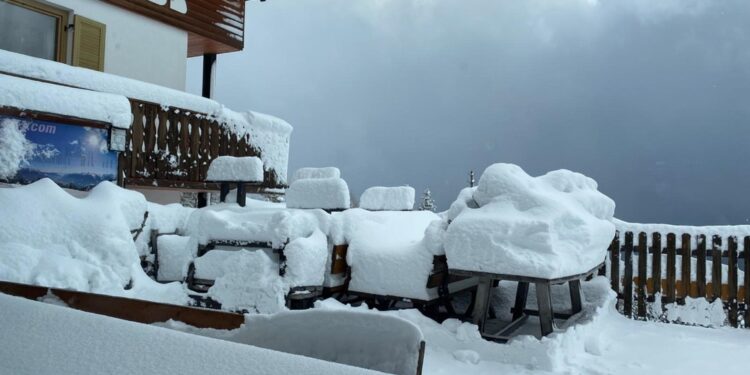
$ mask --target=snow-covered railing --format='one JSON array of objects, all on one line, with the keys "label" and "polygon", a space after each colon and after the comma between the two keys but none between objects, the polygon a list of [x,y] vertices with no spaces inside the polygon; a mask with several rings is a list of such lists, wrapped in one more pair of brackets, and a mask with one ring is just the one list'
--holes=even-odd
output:
[{"label": "snow-covered railing", "polygon": [[708,302],[722,301],[727,312],[728,324],[734,327],[743,326],[750,329],[750,275],[750,234],[743,230],[731,230],[744,227],[706,227],[704,231],[696,227],[681,227],[655,228],[630,225],[620,229],[610,246],[606,268],[599,272],[610,279],[612,287],[622,302],[622,310],[625,315],[642,319],[650,318],[664,320],[662,306],[675,303],[684,304],[689,298],[705,298]]},{"label": "snow-covered railing", "polygon": [[[218,185],[205,182],[210,162],[220,156],[227,155],[239,157],[252,156],[260,156],[260,152],[251,145],[250,135],[238,137],[236,133],[229,131],[216,120],[197,112],[174,107],[165,107],[149,102],[131,99],[134,121],[128,132],[129,149],[121,155],[119,177],[125,186],[133,185],[201,189]],[[272,187],[278,185],[276,173],[266,171],[263,186]]]}]

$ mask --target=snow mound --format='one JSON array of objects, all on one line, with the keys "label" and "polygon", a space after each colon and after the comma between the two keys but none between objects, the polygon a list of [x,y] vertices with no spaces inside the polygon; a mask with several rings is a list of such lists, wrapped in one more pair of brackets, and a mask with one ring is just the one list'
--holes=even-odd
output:
[{"label": "snow mound", "polygon": [[381,295],[388,295],[427,300],[433,299],[426,287],[433,264],[433,255],[426,246],[423,240],[425,230],[431,222],[440,219],[437,215],[429,211],[381,211],[373,212],[360,209],[352,209],[332,214],[331,239],[336,244],[348,244],[347,262],[351,268],[351,278],[348,290]]},{"label": "snow mound", "polygon": [[[133,117],[128,99],[124,96],[95,92],[41,82],[0,74],[0,106],[64,115],[104,122],[119,128],[129,128],[132,122]],[[0,50],[0,57],[6,52]]]},{"label": "snow mound", "polygon": [[401,186],[399,187],[371,187],[365,190],[361,196],[359,204],[361,208],[368,210],[383,210],[400,211],[413,209],[415,201],[415,189],[409,186]]},{"label": "snow mound", "polygon": [[335,167],[322,167],[320,168],[306,167],[296,170],[294,176],[294,181],[304,179],[312,179],[335,178],[340,178],[340,170]]},{"label": "snow mound", "polygon": [[599,192],[595,181],[581,174],[565,170],[553,171],[538,177],[531,177],[518,166],[510,164],[495,164],[485,169],[477,188],[463,190],[448,212],[446,219],[451,220],[444,237],[444,248],[451,268],[456,269],[547,278],[567,276],[589,271],[603,261],[615,231],[612,221],[615,205],[611,199]]},{"label": "snow mound", "polygon": [[221,265],[223,275],[217,278],[214,284],[207,292],[208,296],[222,304],[222,308],[226,310],[243,311],[265,314],[274,313],[285,309],[285,296],[288,291],[278,271],[278,265],[264,251],[250,251],[242,249],[238,251],[230,252]]},{"label": "snow mound", "polygon": [[257,242],[268,242],[278,249],[296,238],[311,236],[318,228],[325,232],[328,228],[328,215],[322,210],[292,210],[273,208],[263,208],[249,209],[240,207],[235,204],[219,204],[203,208],[195,211],[191,214],[187,224],[186,233],[196,238],[200,244],[206,244],[212,240],[231,240]]},{"label": "snow mound", "polygon": [[[140,265],[140,259],[130,231],[141,226],[147,205],[144,197],[139,193],[122,189],[109,182],[101,182],[84,198],[75,198],[48,179],[42,179],[32,184],[15,188],[0,189],[0,206],[5,214],[0,215],[0,279],[17,282],[106,294],[129,296],[173,303],[184,303],[187,298],[179,285],[161,285],[148,278]],[[133,287],[129,290],[123,289],[128,285]]]},{"label": "snow mound", "polygon": [[328,238],[321,230],[315,230],[310,236],[297,238],[289,242],[284,249],[284,254],[286,257],[286,272],[284,276],[284,280],[290,287],[305,286],[322,286],[324,281],[328,256]]},{"label": "snow mound", "polygon": [[244,157],[220,156],[210,163],[207,175],[206,181],[236,181],[259,182],[263,182],[263,164],[260,158],[254,157]]},{"label": "snow mound", "polygon": [[158,273],[158,281],[182,281],[187,273],[188,268],[190,263],[197,253],[197,243],[193,241],[188,237],[176,235],[162,235],[157,238],[158,260],[159,264]]},{"label": "snow mound", "polygon": [[376,374],[367,370],[286,353],[186,333],[168,329],[92,314],[68,308],[0,294],[0,309],[3,313],[3,322],[0,326],[0,337],[13,338],[13,345],[5,345],[0,352],[1,372],[9,374],[77,374],[84,375],[107,374],[143,374],[147,373],[174,374],[303,374],[310,373],[335,375],[364,374]]},{"label": "snow mound", "polygon": [[342,178],[322,178],[316,179],[311,178],[295,180],[286,191],[286,201],[287,207],[292,208],[308,209],[312,208],[329,209],[345,209],[350,207],[350,197],[348,185]]}]

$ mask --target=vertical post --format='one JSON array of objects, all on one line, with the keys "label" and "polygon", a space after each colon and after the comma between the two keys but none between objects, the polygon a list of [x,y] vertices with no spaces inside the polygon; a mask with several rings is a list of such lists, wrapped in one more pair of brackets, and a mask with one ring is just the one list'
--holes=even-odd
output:
[{"label": "vertical post", "polygon": [[626,316],[632,318],[633,286],[633,267],[632,263],[633,243],[633,232],[625,232],[624,259],[624,268],[625,266],[624,274],[624,312]]},{"label": "vertical post", "polygon": [[637,309],[638,317],[645,318],[647,314],[646,297],[647,293],[646,289],[647,279],[647,234],[643,232],[640,232],[638,238],[638,273],[637,294],[638,292]]},{"label": "vertical post", "polygon": [[661,268],[662,261],[661,234],[655,231],[652,235],[652,267],[653,293],[655,297],[661,293],[662,267]]},{"label": "vertical post", "polygon": [[524,315],[524,311],[526,307],[529,287],[529,282],[518,282],[513,312],[512,313],[512,320],[514,321]]},{"label": "vertical post", "polygon": [[682,235],[681,252],[681,261],[682,265],[681,280],[681,297],[684,298],[690,296],[697,297],[691,293],[691,279],[692,249],[691,236],[686,233]]},{"label": "vertical post", "polygon": [[745,327],[750,329],[750,236],[746,236],[744,239],[743,249],[744,263],[744,295],[745,317]]},{"label": "vertical post", "polygon": [[240,207],[245,207],[246,203],[246,194],[245,183],[243,182],[237,182],[237,194],[236,201]]},{"label": "vertical post", "polygon": [[733,328],[738,326],[738,309],[737,294],[738,290],[737,247],[738,249],[737,241],[737,237],[731,236],[728,240],[728,305],[729,321]]},{"label": "vertical post", "polygon": [[490,296],[492,280],[487,277],[480,277],[479,280],[475,297],[473,316],[473,323],[479,327],[480,333],[484,332],[487,315],[489,308]]},{"label": "vertical post", "polygon": [[698,243],[697,248],[697,256],[696,279],[697,286],[698,294],[697,292],[699,298],[703,297],[704,299],[706,296],[706,237],[704,234],[700,234],[697,239]]},{"label": "vertical post", "polygon": [[610,246],[610,273],[611,283],[612,289],[616,292],[619,297],[620,293],[620,251],[620,245],[619,232],[615,232],[615,237],[612,242]]},{"label": "vertical post", "polygon": [[[203,59],[202,89],[202,96],[206,98],[213,98],[214,92],[216,69],[216,54],[204,54]],[[206,192],[198,192],[198,207],[206,207],[208,204],[208,197]],[[196,150],[192,151],[196,153]],[[194,166],[195,168],[200,166]]]},{"label": "vertical post", "polygon": [[210,53],[203,55],[202,90],[202,96],[206,98],[214,98],[214,91],[216,71],[216,62],[217,58],[216,54]]},{"label": "vertical post", "polygon": [[711,302],[717,299],[721,299],[722,285],[722,279],[721,275],[722,271],[722,239],[719,235],[714,235],[712,241],[712,297]]},{"label": "vertical post", "polygon": [[674,233],[667,233],[667,273],[666,294],[665,303],[674,303],[676,296],[676,237]]},{"label": "vertical post", "polygon": [[552,309],[550,285],[551,284],[544,282],[535,283],[536,294],[539,313],[540,327],[542,336],[546,336],[554,331],[554,323],[553,321],[554,313]]},{"label": "vertical post", "polygon": [[582,311],[582,305],[581,284],[581,280],[572,280],[568,282],[569,286],[569,290],[571,301],[571,314],[575,314]]},{"label": "vertical post", "polygon": [[227,195],[229,194],[230,186],[229,182],[224,181],[220,183],[220,202],[224,203],[226,200]]}]

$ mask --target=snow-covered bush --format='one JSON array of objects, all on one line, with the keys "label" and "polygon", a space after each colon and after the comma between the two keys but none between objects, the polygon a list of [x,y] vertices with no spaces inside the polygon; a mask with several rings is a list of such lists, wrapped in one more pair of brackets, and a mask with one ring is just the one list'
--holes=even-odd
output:
[{"label": "snow-covered bush", "polygon": [[518,166],[510,164],[494,164],[485,170],[477,187],[464,189],[445,216],[447,230],[442,234],[439,225],[431,226],[427,232],[434,251],[439,252],[440,236],[444,236],[444,248],[451,268],[457,269],[551,278],[585,272],[602,262],[616,230],[612,222],[615,206],[613,201],[598,191],[596,181],[583,175],[566,170],[553,171],[538,177],[531,177]]}]

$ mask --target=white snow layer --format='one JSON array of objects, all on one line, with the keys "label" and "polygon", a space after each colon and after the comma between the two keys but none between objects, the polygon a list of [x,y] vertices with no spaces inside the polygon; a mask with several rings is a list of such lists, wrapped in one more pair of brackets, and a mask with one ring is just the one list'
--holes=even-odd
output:
[{"label": "white snow layer", "polygon": [[0,353],[0,372],[10,374],[76,374],[83,375],[106,374],[134,374],[157,373],[165,375],[208,374],[212,373],[229,374],[303,374],[307,373],[328,374],[373,374],[377,372],[237,343],[189,334],[173,330],[88,313],[68,308],[0,294],[0,309],[3,313],[3,322],[0,326],[0,337],[12,338],[12,344],[4,345]]},{"label": "white snow layer", "polygon": [[[615,207],[614,202],[598,191],[596,181],[583,175],[566,170],[553,171],[538,177],[531,177],[518,166],[510,164],[494,164],[486,169],[481,178],[478,187],[463,190],[446,215],[449,224],[444,235],[444,247],[450,268],[455,269],[546,278],[574,275],[592,269],[604,260],[607,249],[614,235],[615,228],[611,221]],[[440,242],[440,228],[433,227],[427,233],[438,236],[429,243]]]},{"label": "white snow layer", "polygon": [[[85,198],[75,198],[48,179],[42,179],[32,184],[14,188],[0,189],[0,206],[3,210],[0,220],[0,279],[10,281],[91,292],[127,296],[136,295],[140,298],[183,304],[187,298],[179,284],[161,285],[148,278],[141,267],[138,253],[130,231],[141,226],[147,205],[142,194],[120,188],[109,182],[102,182],[89,192]],[[132,289],[124,290],[125,286],[132,282]]]},{"label": "white snow layer", "polygon": [[292,208],[309,209],[313,208],[328,209],[346,209],[350,207],[350,197],[348,185],[342,178],[309,178],[296,180],[290,185],[286,192],[286,201],[287,207]]},{"label": "white snow layer", "polygon": [[263,182],[263,164],[260,158],[254,157],[244,157],[220,156],[211,162],[207,174],[206,181],[234,181]]},{"label": "white snow layer", "polygon": [[[77,89],[63,87],[59,93],[74,94],[72,98],[82,98],[87,100],[90,105],[95,98],[117,97],[127,105],[126,113],[130,115],[126,128],[132,120],[128,98],[156,103],[164,107],[174,107],[206,114],[209,118],[217,120],[222,126],[236,134],[239,138],[249,135],[251,144],[259,149],[265,167],[276,171],[281,183],[286,183],[290,133],[293,128],[285,121],[272,116],[250,111],[241,113],[229,109],[216,101],[176,90],[111,74],[86,69],[6,51],[0,49],[0,73],[4,72],[29,78],[53,82],[94,91],[87,94],[79,94]],[[54,111],[68,105],[98,115],[116,108],[98,109],[88,105],[75,103],[65,95],[52,95],[56,90],[54,85],[39,83],[46,90],[52,90],[49,94],[34,92],[33,98],[55,98],[46,104],[38,100],[33,100],[40,105],[55,105]],[[119,119],[120,107],[117,111],[111,112],[110,116],[118,116],[117,121],[124,123],[125,118]],[[6,84],[0,84],[0,93],[5,88]],[[88,118],[95,115],[89,114],[81,117]],[[117,94],[108,95],[102,93]],[[39,110],[45,109],[29,108]],[[105,99],[95,99],[101,101]]]},{"label": "white snow layer", "polygon": [[364,310],[346,309],[332,307],[300,311],[287,311],[272,315],[246,315],[245,324],[239,329],[228,331],[194,328],[179,322],[168,322],[167,327],[234,342],[246,344],[283,352],[371,369],[392,374],[407,375],[416,374],[420,342],[425,340],[417,325],[398,317]]},{"label": "white snow layer", "polygon": [[638,233],[643,232],[648,233],[648,245],[650,246],[653,240],[652,233],[660,233],[662,246],[666,246],[666,236],[670,233],[675,234],[676,244],[677,249],[681,247],[683,234],[689,234],[694,247],[697,246],[698,235],[706,235],[706,246],[710,249],[712,245],[712,236],[715,235],[722,237],[722,243],[723,249],[727,249],[728,243],[727,237],[736,236],[741,244],[744,237],[750,235],[750,225],[733,225],[711,226],[692,226],[661,224],[628,223],[618,219],[612,219],[615,225],[620,234],[621,242],[625,232],[634,232],[634,241],[638,242]]},{"label": "white snow layer", "polygon": [[400,186],[398,187],[371,187],[365,190],[360,198],[359,207],[368,210],[382,210],[401,211],[413,209],[415,201],[415,189],[409,186]]},{"label": "white snow layer", "polygon": [[[0,106],[57,114],[105,122],[119,128],[129,128],[133,119],[129,101],[125,96],[95,92],[31,80],[0,74]],[[9,52],[0,50],[0,61],[4,54]]]},{"label": "white snow layer", "polygon": [[0,179],[6,179],[14,177],[18,171],[26,162],[31,150],[32,144],[26,139],[24,134],[20,127],[19,121],[5,119],[0,122]]},{"label": "white snow layer", "polygon": [[176,235],[162,235],[157,238],[158,259],[159,263],[158,272],[158,281],[182,281],[186,275],[190,263],[197,253],[197,243],[188,237]]},{"label": "white snow layer", "polygon": [[295,172],[293,181],[304,179],[312,179],[335,178],[341,178],[340,170],[335,167],[325,167],[317,168],[309,167],[305,167],[297,170]]},{"label": "white snow layer", "polygon": [[423,241],[425,230],[431,222],[440,218],[430,211],[415,211],[403,212],[383,211],[373,212],[360,209],[351,209],[332,215],[331,238],[335,244],[348,244],[347,262],[351,269],[351,278],[348,290],[381,295],[388,295],[427,300],[431,299],[426,286],[429,275],[433,267],[433,255]]}]

